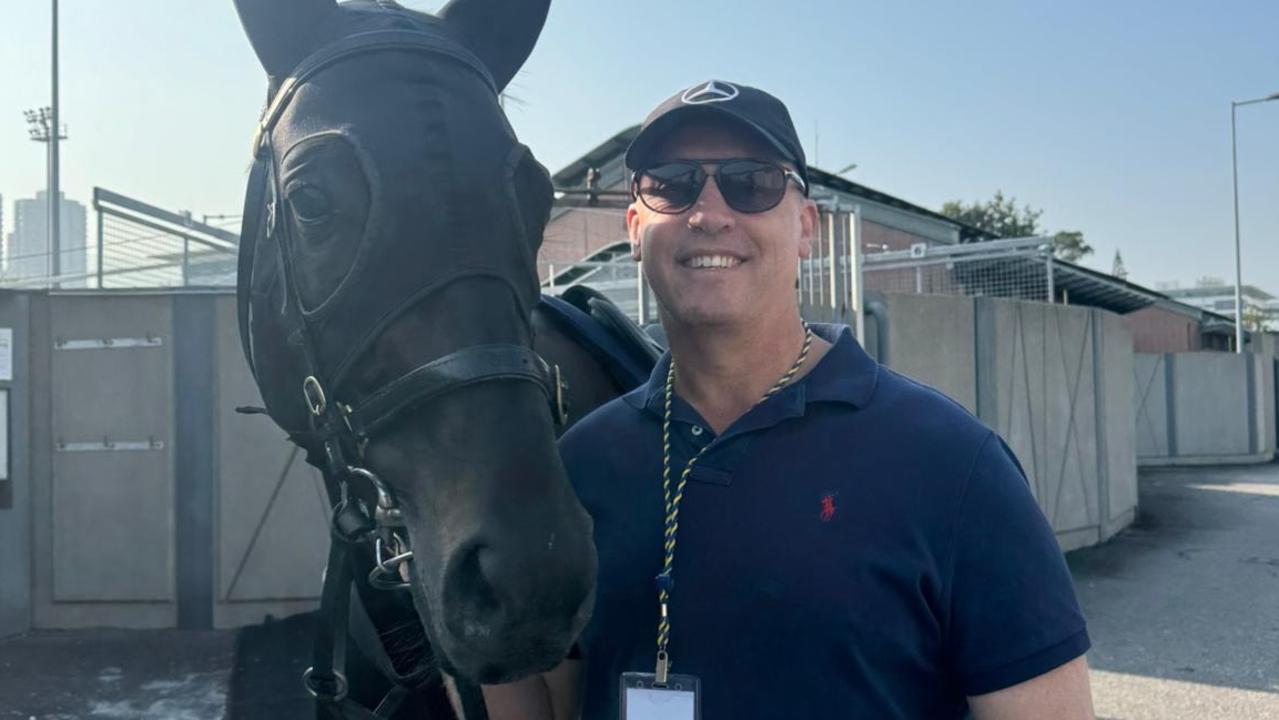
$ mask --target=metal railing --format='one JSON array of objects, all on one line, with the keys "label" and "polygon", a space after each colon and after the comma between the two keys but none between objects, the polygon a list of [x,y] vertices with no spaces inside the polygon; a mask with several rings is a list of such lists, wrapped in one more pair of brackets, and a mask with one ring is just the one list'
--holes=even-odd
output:
[{"label": "metal railing", "polygon": [[[232,229],[194,220],[190,213],[176,213],[100,188],[94,188],[93,204],[96,220],[95,241],[87,247],[63,247],[59,253],[61,272],[53,274],[49,252],[9,256],[5,275],[0,272],[0,287],[20,289],[60,288],[158,288],[196,286],[234,286],[238,245],[238,217],[218,215],[219,223]],[[31,268],[45,268],[32,273]]]},{"label": "metal railing", "polygon": [[1046,236],[944,246],[917,244],[912,249],[864,254],[862,271],[865,292],[999,297],[1053,303],[1056,296],[1052,239]]}]

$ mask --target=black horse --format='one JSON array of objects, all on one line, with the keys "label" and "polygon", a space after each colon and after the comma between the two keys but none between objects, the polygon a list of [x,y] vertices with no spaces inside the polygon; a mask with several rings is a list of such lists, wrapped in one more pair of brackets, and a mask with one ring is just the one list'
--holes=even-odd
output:
[{"label": "black horse", "polygon": [[[446,712],[438,673],[456,677],[467,720],[483,715],[476,684],[505,681],[550,668],[562,659],[590,614],[596,563],[589,519],[572,492],[555,449],[555,431],[638,381],[654,358],[645,343],[619,344],[583,327],[581,312],[539,297],[535,259],[553,199],[549,175],[512,133],[497,96],[529,55],[547,15],[549,0],[453,0],[436,17],[404,9],[389,0],[235,0],[243,25],[269,77],[269,102],[254,140],[255,163],[246,198],[239,279],[241,338],[269,414],[324,473],[334,507],[333,538],[322,603],[327,618],[307,680],[324,717],[368,717],[384,688],[393,690],[375,717],[422,717],[422,712]],[[608,314],[607,307],[582,295],[582,304]]]}]

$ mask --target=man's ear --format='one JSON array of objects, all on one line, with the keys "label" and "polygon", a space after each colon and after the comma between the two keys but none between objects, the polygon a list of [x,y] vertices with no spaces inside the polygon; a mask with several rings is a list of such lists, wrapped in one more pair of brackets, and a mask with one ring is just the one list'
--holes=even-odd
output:
[{"label": "man's ear", "polygon": [[626,222],[632,257],[637,262],[642,260],[642,239],[640,231],[639,212],[633,202],[627,209],[626,218]]},{"label": "man's ear", "polygon": [[809,199],[804,199],[800,217],[801,225],[801,231],[799,240],[798,255],[801,259],[806,259],[811,255],[820,217],[816,203]]}]

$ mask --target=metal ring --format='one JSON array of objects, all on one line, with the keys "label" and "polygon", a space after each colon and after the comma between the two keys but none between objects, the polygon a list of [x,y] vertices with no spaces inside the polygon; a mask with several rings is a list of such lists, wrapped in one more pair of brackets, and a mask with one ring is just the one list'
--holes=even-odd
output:
[{"label": "metal ring", "polygon": [[383,541],[378,537],[375,541],[375,566],[368,575],[368,583],[376,589],[385,590],[395,590],[408,589],[411,585],[404,580],[400,574],[401,567],[413,558],[413,550],[408,550],[387,558],[383,558]]},{"label": "metal ring", "polygon": [[323,414],[327,406],[327,401],[323,389],[318,380],[315,376],[307,376],[303,383],[303,393],[311,413],[315,416],[319,416]]},{"label": "metal ring", "polygon": [[[331,671],[331,678],[317,678],[314,671],[314,667],[309,667],[303,673],[302,680],[304,687],[309,694],[316,699],[331,702],[340,702],[348,696],[349,684],[343,673],[335,669]],[[336,688],[336,692],[331,693],[321,690],[318,686],[322,683],[331,683]]]},{"label": "metal ring", "polygon": [[366,468],[355,466],[348,466],[347,471],[349,474],[364,478],[370,482],[374,487],[377,493],[377,502],[378,508],[386,510],[393,510],[397,508],[394,496],[389,487],[374,473]]}]

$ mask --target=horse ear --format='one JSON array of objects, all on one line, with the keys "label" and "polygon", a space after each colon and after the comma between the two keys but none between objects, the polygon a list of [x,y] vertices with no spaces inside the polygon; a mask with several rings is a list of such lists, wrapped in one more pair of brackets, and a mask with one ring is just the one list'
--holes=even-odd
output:
[{"label": "horse ear", "polygon": [[337,7],[335,0],[233,0],[249,41],[268,75],[275,80],[284,77],[315,49],[321,28]]},{"label": "horse ear", "polygon": [[500,91],[504,89],[529,56],[540,34],[549,10],[550,0],[452,0],[437,14],[486,64]]}]

